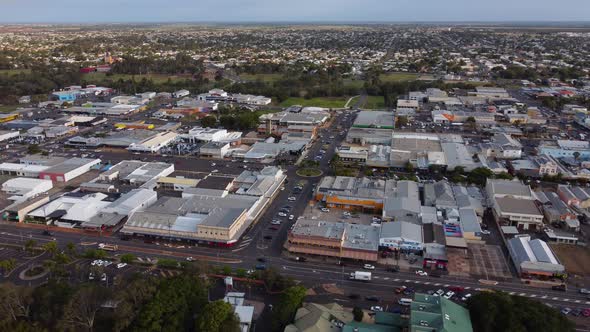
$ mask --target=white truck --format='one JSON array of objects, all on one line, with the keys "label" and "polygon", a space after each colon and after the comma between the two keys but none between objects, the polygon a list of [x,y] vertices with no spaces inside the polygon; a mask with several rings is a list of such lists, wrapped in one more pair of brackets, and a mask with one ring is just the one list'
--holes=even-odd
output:
[{"label": "white truck", "polygon": [[364,281],[370,281],[372,276],[371,272],[361,271],[350,272],[350,278],[351,280]]}]

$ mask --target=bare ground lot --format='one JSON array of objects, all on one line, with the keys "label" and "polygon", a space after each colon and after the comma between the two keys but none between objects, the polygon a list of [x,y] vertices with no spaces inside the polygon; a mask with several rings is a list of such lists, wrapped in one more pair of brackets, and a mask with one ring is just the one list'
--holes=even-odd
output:
[{"label": "bare ground lot", "polygon": [[469,259],[471,267],[471,274],[475,276],[489,278],[489,277],[504,278],[511,278],[512,276],[507,262],[499,246],[493,245],[488,245],[468,244],[469,255]]},{"label": "bare ground lot", "polygon": [[551,244],[552,249],[558,257],[558,258],[565,267],[567,272],[571,275],[573,274],[585,277],[590,277],[590,249],[581,246],[560,244]]}]

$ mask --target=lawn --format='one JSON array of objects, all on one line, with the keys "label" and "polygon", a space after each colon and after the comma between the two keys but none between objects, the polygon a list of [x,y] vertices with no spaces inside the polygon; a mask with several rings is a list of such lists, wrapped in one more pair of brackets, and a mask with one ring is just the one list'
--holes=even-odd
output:
[{"label": "lawn", "polygon": [[363,88],[365,82],[364,80],[348,79],[344,79],[343,82],[343,86],[348,87],[354,87],[359,89]]},{"label": "lawn", "polygon": [[0,105],[0,113],[9,113],[14,111],[20,106],[18,105]]},{"label": "lawn", "polygon": [[293,106],[291,105],[311,106],[329,108],[343,108],[345,104],[349,97],[326,97],[310,98],[310,99],[290,97],[281,103],[280,106],[284,107]]},{"label": "lawn", "polygon": [[284,76],[283,75],[279,73],[267,74],[250,74],[244,73],[239,75],[239,76],[242,80],[249,81],[257,81],[259,80],[265,82],[274,82],[282,78]]},{"label": "lawn", "polygon": [[397,72],[395,73],[391,73],[381,74],[380,78],[382,82],[396,82],[407,81],[416,80],[419,76],[418,74],[412,73]]},{"label": "lawn", "polygon": [[581,246],[561,244],[552,244],[551,248],[556,254],[561,262],[565,267],[568,274],[574,274],[584,276],[590,276],[590,264],[587,263],[590,262],[590,250],[586,248]]},{"label": "lawn", "polygon": [[188,76],[168,75],[160,74],[146,74],[138,75],[122,74],[118,74],[106,75],[106,73],[97,73],[93,73],[85,74],[82,79],[88,83],[100,82],[109,79],[113,81],[116,81],[120,79],[127,80],[134,78],[136,81],[140,81],[144,78],[151,79],[154,83],[158,84],[167,82],[169,77],[172,81],[183,81],[191,78]]},{"label": "lawn", "polygon": [[24,73],[27,74],[31,72],[31,70],[29,69],[3,69],[1,70],[0,71],[0,75],[11,76],[16,75],[20,73]]},{"label": "lawn", "polygon": [[381,109],[385,108],[384,97],[382,96],[367,96],[367,98],[364,106],[360,107],[362,108],[371,109]]}]

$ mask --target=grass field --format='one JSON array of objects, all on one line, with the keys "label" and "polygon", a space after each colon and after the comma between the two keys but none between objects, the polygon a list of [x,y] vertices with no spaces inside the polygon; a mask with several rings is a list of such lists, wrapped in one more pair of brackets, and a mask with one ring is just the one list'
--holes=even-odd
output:
[{"label": "grass field", "polygon": [[249,74],[243,73],[245,74],[240,74],[239,76],[242,80],[249,81],[256,81],[260,80],[264,82],[274,82],[280,79],[283,75],[279,73],[267,74]]},{"label": "grass field", "polygon": [[365,82],[364,80],[348,79],[344,79],[343,81],[343,85],[346,87],[354,87],[359,89],[363,88]]},{"label": "grass field", "polygon": [[12,76],[21,73],[29,73],[32,71],[29,69],[4,69],[0,70],[0,75]]},{"label": "grass field", "polygon": [[381,109],[385,108],[384,97],[382,96],[367,96],[367,98],[365,104],[362,108],[371,109]]},{"label": "grass field", "polygon": [[328,108],[342,108],[345,104],[348,99],[347,97],[321,97],[308,99],[291,97],[281,103],[280,106],[285,107],[295,105],[308,106],[312,106]]},{"label": "grass field", "polygon": [[393,73],[381,74],[380,78],[382,82],[396,82],[407,81],[416,80],[419,76],[418,74],[412,73],[405,73],[401,72],[403,73]]},{"label": "grass field", "polygon": [[168,75],[160,74],[146,74],[138,75],[120,74],[106,75],[106,73],[100,73],[91,73],[83,75],[82,80],[88,83],[100,82],[109,79],[115,81],[120,79],[127,80],[134,78],[136,81],[140,81],[144,78],[151,79],[155,84],[164,83],[170,78],[173,81],[183,81],[191,78],[187,76]]},{"label": "grass field", "polygon": [[20,105],[0,105],[0,113],[8,113],[16,110],[19,106]]},{"label": "grass field", "polygon": [[590,264],[587,263],[590,262],[590,250],[586,248],[581,246],[560,244],[552,244],[551,248],[556,254],[561,262],[565,267],[568,274],[575,274],[585,276],[590,276]]}]

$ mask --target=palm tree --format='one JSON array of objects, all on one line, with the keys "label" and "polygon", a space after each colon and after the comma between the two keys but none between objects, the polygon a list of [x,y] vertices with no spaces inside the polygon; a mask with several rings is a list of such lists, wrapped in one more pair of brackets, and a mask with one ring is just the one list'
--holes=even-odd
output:
[{"label": "palm tree", "polygon": [[68,255],[73,257],[77,255],[76,245],[73,243],[72,242],[68,242],[66,245],[66,250],[68,254]]},{"label": "palm tree", "polygon": [[37,244],[36,240],[32,239],[30,239],[25,242],[25,250],[31,253],[32,255],[34,249]]}]

